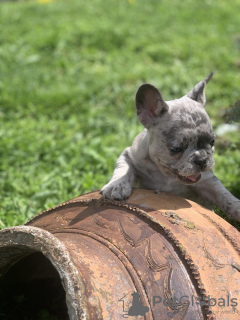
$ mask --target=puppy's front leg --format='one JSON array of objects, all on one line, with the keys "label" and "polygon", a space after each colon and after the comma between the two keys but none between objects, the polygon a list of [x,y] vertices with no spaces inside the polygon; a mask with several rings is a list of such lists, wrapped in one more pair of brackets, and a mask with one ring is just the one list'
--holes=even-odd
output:
[{"label": "puppy's front leg", "polygon": [[136,175],[135,170],[128,155],[128,152],[129,148],[126,148],[122,153],[117,161],[113,176],[109,183],[102,188],[100,192],[105,198],[120,200],[125,199],[129,197],[132,191],[132,186]]},{"label": "puppy's front leg", "polygon": [[235,220],[240,221],[240,201],[229,192],[222,184],[216,176],[215,177],[211,171],[206,176],[206,177],[200,180],[200,181],[194,188],[199,194],[210,201],[215,205],[219,207],[220,209],[226,213],[227,217]]}]

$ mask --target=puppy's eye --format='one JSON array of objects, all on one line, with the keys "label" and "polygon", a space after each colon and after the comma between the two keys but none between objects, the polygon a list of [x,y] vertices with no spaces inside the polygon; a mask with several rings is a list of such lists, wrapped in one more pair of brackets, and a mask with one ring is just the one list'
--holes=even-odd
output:
[{"label": "puppy's eye", "polygon": [[179,146],[180,147],[174,147],[170,149],[173,153],[179,153],[183,151],[183,148]]}]

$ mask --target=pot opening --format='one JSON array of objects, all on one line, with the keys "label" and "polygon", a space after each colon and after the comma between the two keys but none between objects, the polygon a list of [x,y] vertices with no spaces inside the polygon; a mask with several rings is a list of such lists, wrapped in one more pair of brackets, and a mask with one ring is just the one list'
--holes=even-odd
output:
[{"label": "pot opening", "polygon": [[9,267],[2,275],[0,273],[0,319],[7,320],[65,320],[69,319],[66,301],[66,293],[63,287],[59,274],[50,261],[40,252],[34,252],[20,259]]}]

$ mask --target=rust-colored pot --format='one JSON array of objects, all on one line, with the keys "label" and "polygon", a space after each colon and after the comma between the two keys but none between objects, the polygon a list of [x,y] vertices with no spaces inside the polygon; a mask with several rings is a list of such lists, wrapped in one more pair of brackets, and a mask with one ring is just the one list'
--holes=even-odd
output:
[{"label": "rust-colored pot", "polygon": [[240,319],[240,238],[237,230],[214,213],[191,201],[165,193],[155,194],[152,190],[134,190],[129,200],[120,202],[102,199],[98,191],[78,197],[40,214],[23,226],[8,228],[0,231],[0,319],[63,319],[116,320],[124,318],[154,320],[172,319],[176,320],[221,319]]}]

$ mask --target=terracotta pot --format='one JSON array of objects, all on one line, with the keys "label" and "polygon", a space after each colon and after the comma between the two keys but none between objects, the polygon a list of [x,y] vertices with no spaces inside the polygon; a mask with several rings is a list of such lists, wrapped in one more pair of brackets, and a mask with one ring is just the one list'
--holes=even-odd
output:
[{"label": "terracotta pot", "polygon": [[23,226],[4,229],[0,233],[0,314],[6,315],[6,319],[42,319],[43,315],[50,316],[55,315],[57,319],[117,320],[122,318],[151,320],[180,319],[192,320],[203,319],[240,319],[240,238],[237,230],[214,213],[193,202],[166,193],[156,194],[149,190],[135,190],[129,200],[121,202],[102,199],[98,192],[83,195],[42,213]]}]

